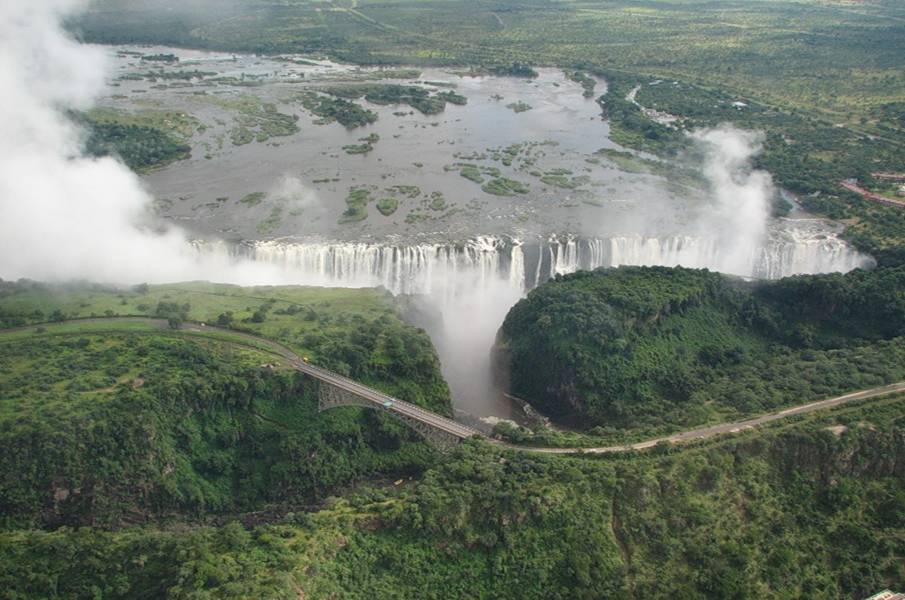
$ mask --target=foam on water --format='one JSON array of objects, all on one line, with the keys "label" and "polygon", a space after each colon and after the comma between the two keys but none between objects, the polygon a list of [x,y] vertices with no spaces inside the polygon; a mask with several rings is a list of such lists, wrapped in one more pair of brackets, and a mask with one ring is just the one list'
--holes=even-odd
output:
[{"label": "foam on water", "polygon": [[[203,252],[225,253],[279,266],[289,273],[297,273],[301,282],[353,287],[381,286],[396,294],[421,294],[444,297],[455,295],[457,285],[465,278],[469,284],[481,287],[498,282],[506,282],[523,293],[558,274],[619,265],[683,266],[728,272],[725,258],[727,251],[718,239],[685,235],[653,236],[627,234],[602,238],[552,237],[543,240],[523,241],[507,237],[479,236],[457,243],[388,244],[349,242],[271,240],[235,244],[197,242]],[[766,245],[749,251],[745,267],[732,273],[739,276],[772,279],[798,274],[850,271],[855,268],[871,266],[872,261],[831,232],[805,221],[794,221],[795,225],[773,227]]]}]

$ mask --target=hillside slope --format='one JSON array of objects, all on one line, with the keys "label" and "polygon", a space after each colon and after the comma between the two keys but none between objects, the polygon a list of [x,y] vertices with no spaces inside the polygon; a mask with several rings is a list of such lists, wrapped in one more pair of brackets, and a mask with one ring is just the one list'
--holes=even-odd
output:
[{"label": "hillside slope", "polygon": [[246,528],[235,522],[219,528],[194,525],[163,528],[134,527],[112,533],[94,529],[0,532],[0,581],[10,598],[103,596],[114,598],[390,598],[445,599],[708,598],[713,599],[862,598],[885,587],[900,589],[905,583],[905,522],[903,406],[902,396],[865,407],[854,407],[695,448],[648,453],[616,459],[548,458],[494,449],[472,442],[427,471],[416,483],[362,490],[312,513],[289,515],[276,523]]},{"label": "hillside slope", "polygon": [[881,269],[838,275],[793,277],[775,282],[747,283],[705,270],[627,267],[566,275],[539,287],[511,309],[501,329],[497,348],[503,363],[509,365],[511,390],[554,417],[614,429],[700,424],[753,413],[905,378],[905,269]]},{"label": "hillside slope", "polygon": [[[0,523],[10,526],[100,525],[109,527],[175,516],[196,518],[264,510],[283,512],[318,501],[339,488],[366,478],[415,474],[431,463],[435,452],[402,425],[370,411],[343,409],[317,413],[317,384],[284,365],[281,357],[230,339],[192,338],[138,323],[99,319],[33,326],[0,332]],[[0,318],[9,325],[118,311],[158,313],[176,321],[186,318],[216,321],[221,314],[235,327],[247,329],[284,341],[313,358],[401,397],[441,413],[451,412],[449,392],[439,372],[439,363],[427,336],[399,321],[388,298],[368,290],[254,289],[199,284],[120,290],[86,286],[67,288],[24,283],[3,285]]]}]

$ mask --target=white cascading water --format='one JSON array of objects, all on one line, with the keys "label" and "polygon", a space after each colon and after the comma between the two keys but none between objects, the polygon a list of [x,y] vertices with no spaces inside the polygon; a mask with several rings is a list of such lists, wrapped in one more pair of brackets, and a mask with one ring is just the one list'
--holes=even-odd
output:
[{"label": "white cascading water", "polygon": [[[725,271],[723,254],[717,240],[683,235],[653,237],[631,234],[601,238],[550,238],[544,241],[524,243],[504,237],[479,236],[465,242],[452,244],[443,243],[392,245],[352,242],[293,242],[280,240],[248,242],[230,246],[222,243],[197,243],[202,252],[224,253],[279,266],[288,272],[300,274],[305,282],[343,286],[382,286],[395,294],[421,294],[442,298],[453,298],[463,280],[471,287],[481,288],[504,281],[520,292],[529,290],[557,274],[567,274],[583,269],[624,265],[681,266]],[[733,274],[747,277],[773,279],[795,274],[841,272],[871,265],[871,260],[825,229],[802,228],[798,220],[796,228],[775,228],[766,246],[751,252],[746,269]]]},{"label": "white cascading water", "polygon": [[[227,244],[220,242],[195,242],[200,252],[217,254],[220,259],[243,258],[277,267],[285,273],[285,280],[304,284],[349,287],[382,286],[395,294],[419,294],[425,296],[443,317],[423,324],[438,348],[444,375],[452,388],[456,408],[469,414],[490,419],[498,417],[518,419],[520,412],[495,386],[489,355],[495,336],[509,309],[529,290],[557,274],[617,265],[652,265],[698,267],[727,271],[726,264],[739,265],[739,251],[723,253],[717,240],[683,235],[652,237],[633,234],[598,238],[556,237],[528,242],[502,237],[479,236],[460,243],[387,244],[275,240]],[[842,240],[824,222],[798,220],[774,223],[764,247],[751,253],[743,272],[735,274],[751,277],[776,278],[797,273],[844,272],[873,263]]]}]

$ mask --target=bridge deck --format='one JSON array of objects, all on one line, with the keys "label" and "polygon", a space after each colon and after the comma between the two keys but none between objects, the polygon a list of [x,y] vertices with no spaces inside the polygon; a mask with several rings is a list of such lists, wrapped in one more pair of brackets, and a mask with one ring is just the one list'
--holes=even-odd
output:
[{"label": "bridge deck", "polygon": [[[483,435],[480,431],[410,403],[398,399],[358,383],[346,377],[306,362],[290,348],[278,342],[243,332],[232,330],[226,330],[230,335],[245,338],[257,344],[264,344],[284,357],[296,369],[314,378],[348,392],[373,404],[375,409],[390,411],[417,420],[462,439]],[[191,324],[184,324],[182,328],[189,331],[198,332],[223,330],[216,327]],[[389,407],[384,403],[390,403]]]},{"label": "bridge deck", "polygon": [[305,362],[297,358],[288,357],[291,365],[298,370],[321,381],[346,391],[362,399],[374,404],[374,408],[394,412],[412,418],[430,425],[462,439],[470,438],[476,435],[481,435],[479,431],[450,419],[410,403],[398,399],[358,383],[343,376]]}]

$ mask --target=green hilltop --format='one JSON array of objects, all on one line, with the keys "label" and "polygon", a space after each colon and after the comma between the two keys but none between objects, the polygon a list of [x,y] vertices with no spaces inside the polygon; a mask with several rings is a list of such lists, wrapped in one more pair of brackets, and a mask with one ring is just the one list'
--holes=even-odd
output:
[{"label": "green hilltop", "polygon": [[657,267],[623,267],[561,276],[531,292],[510,311],[501,329],[498,346],[499,361],[509,369],[512,391],[552,416],[580,424],[600,436],[620,436],[633,429],[659,433],[766,412],[777,408],[905,379],[905,269],[857,270],[845,275],[796,276],[772,282],[746,282],[706,270]]}]

